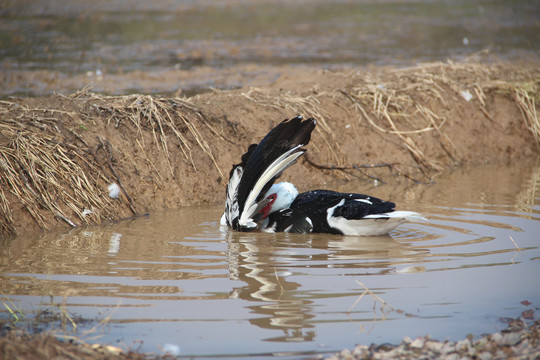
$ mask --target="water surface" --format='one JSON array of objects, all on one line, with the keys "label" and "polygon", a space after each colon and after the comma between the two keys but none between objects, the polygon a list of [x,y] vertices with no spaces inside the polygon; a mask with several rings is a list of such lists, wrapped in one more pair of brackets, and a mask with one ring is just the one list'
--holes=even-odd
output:
[{"label": "water surface", "polygon": [[[14,305],[30,319],[45,309],[58,310],[62,302],[72,318],[90,320],[79,325],[77,335],[88,341],[106,343],[159,353],[170,344],[178,346],[183,356],[205,357],[210,356],[299,355],[334,352],[361,343],[399,343],[404,336],[430,335],[438,339],[461,339],[470,333],[476,335],[506,328],[501,317],[519,317],[523,311],[540,308],[540,289],[537,278],[540,271],[540,203],[539,196],[540,166],[529,163],[456,170],[437,179],[436,185],[367,187],[366,183],[344,183],[327,185],[341,190],[365,192],[396,201],[400,208],[420,211],[430,219],[429,223],[403,225],[386,237],[348,237],[319,234],[306,235],[288,234],[238,233],[220,229],[217,220],[221,214],[221,207],[194,207],[153,214],[149,217],[108,226],[6,240],[0,249],[1,289],[5,303]],[[84,333],[105,318],[107,323],[90,334]],[[1,317],[11,317],[2,307]]]}]

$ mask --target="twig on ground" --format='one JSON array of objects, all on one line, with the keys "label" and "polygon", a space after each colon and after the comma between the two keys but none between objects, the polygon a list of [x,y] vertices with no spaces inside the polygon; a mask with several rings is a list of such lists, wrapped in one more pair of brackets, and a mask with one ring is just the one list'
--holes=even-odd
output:
[{"label": "twig on ground", "polygon": [[[367,164],[356,164],[337,166],[339,165],[329,165],[319,164],[310,159],[309,155],[304,153],[304,159],[312,166],[319,169],[328,170],[336,170],[345,172],[350,175],[355,176],[346,171],[349,170],[356,170],[364,176],[377,181],[384,184],[385,182],[381,179],[372,175],[367,174],[361,170],[363,169],[388,168],[390,172],[396,179],[399,183],[399,179],[395,176],[394,171],[399,175],[404,177],[416,183],[420,183],[422,182],[412,177],[398,169],[397,166],[401,163],[389,163]],[[434,181],[424,173],[425,176],[432,182]]]}]

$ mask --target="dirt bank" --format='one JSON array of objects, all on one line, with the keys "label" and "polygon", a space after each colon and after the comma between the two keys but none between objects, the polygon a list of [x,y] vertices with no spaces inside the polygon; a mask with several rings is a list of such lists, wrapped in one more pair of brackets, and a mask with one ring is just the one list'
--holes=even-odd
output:
[{"label": "dirt bank", "polygon": [[[302,190],[322,184],[332,178],[362,177],[369,181],[411,181],[430,183],[441,171],[462,164],[504,161],[537,156],[539,151],[540,122],[535,108],[539,100],[540,66],[516,68],[510,65],[484,65],[473,63],[448,64],[434,63],[407,69],[374,69],[370,71],[340,72],[300,69],[296,73],[288,72],[268,87],[212,92],[189,98],[174,98],[144,95],[104,96],[83,90],[68,96],[58,95],[45,98],[11,98],[0,102],[0,234],[5,235],[63,226],[73,226],[117,220],[159,209],[222,202],[230,168],[251,142],[257,141],[277,122],[296,115],[313,116],[319,121],[306,156],[284,174]],[[121,193],[118,199],[109,198],[108,187],[112,182],[120,185]]]}]

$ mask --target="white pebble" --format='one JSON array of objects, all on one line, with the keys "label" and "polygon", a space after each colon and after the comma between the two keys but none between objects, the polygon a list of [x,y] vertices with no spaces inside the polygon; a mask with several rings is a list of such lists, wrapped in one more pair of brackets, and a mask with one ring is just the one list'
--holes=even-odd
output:
[{"label": "white pebble", "polygon": [[114,199],[118,198],[119,194],[120,194],[120,190],[119,186],[115,183],[113,183],[108,186],[109,196]]},{"label": "white pebble", "polygon": [[475,356],[480,360],[491,360],[493,358],[492,354],[486,351],[485,351],[478,354]]},{"label": "white pebble", "polygon": [[518,344],[521,340],[521,334],[519,333],[507,333],[503,335],[501,341],[499,342],[503,345],[511,346],[514,345]]},{"label": "white pebble", "polygon": [[452,353],[448,355],[445,358],[445,360],[456,360],[460,359],[459,355],[456,353]]},{"label": "white pebble", "polygon": [[426,343],[426,347],[431,351],[436,353],[440,353],[444,345],[444,344],[438,341],[429,341]]},{"label": "white pebble", "polygon": [[455,350],[455,346],[451,343],[445,343],[441,350],[441,353],[445,354],[454,352]]},{"label": "white pebble", "polygon": [[424,339],[419,337],[420,338],[416,338],[410,345],[411,349],[412,348],[420,349],[423,348],[424,344]]},{"label": "white pebble", "polygon": [[456,343],[456,347],[457,351],[466,351],[468,350],[470,345],[470,341],[467,339],[463,339],[465,340],[461,340]]}]

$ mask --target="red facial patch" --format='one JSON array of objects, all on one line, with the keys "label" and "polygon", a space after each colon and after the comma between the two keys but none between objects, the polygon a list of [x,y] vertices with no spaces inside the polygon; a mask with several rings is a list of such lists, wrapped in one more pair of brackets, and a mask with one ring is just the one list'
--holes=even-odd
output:
[{"label": "red facial patch", "polygon": [[268,195],[267,199],[270,199],[270,201],[261,211],[263,214],[263,219],[267,217],[269,214],[272,204],[276,201],[277,197],[277,194],[275,193]]}]

